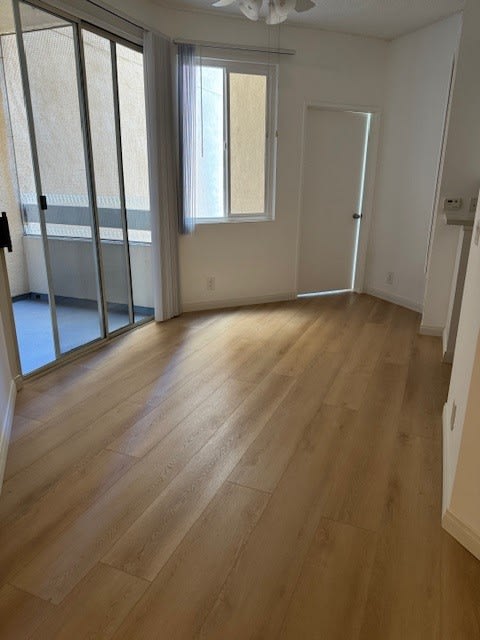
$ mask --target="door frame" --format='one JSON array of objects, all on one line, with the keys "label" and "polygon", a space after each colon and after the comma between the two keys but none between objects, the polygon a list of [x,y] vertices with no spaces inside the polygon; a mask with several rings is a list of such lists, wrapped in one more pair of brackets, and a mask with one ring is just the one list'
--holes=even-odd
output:
[{"label": "door frame", "polygon": [[353,286],[353,292],[362,293],[365,287],[366,266],[372,220],[374,208],[376,175],[377,171],[382,112],[380,107],[361,104],[338,104],[326,102],[306,101],[303,106],[301,130],[301,150],[299,183],[300,187],[298,199],[297,232],[295,274],[295,296],[299,296],[299,273],[301,246],[301,227],[303,215],[303,202],[305,171],[305,157],[307,129],[307,118],[309,109],[324,111],[347,112],[362,113],[370,116],[370,124],[366,148],[366,160],[364,174],[362,212],[357,249],[355,275]]}]

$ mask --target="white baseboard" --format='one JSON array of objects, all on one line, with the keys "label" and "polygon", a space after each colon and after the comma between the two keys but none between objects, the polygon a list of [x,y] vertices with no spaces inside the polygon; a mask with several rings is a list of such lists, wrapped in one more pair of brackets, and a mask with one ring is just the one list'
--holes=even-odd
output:
[{"label": "white baseboard", "polygon": [[[183,312],[209,310],[245,306],[293,300],[297,297],[295,292],[284,293],[262,296],[205,301],[195,302],[187,302],[182,305]],[[422,305],[399,296],[394,296],[382,291],[371,288],[367,288],[364,292],[373,296],[412,310],[421,313],[422,309]]]},{"label": "white baseboard", "polygon": [[365,292],[368,294],[386,301],[409,309],[417,312],[421,313],[423,309],[422,305],[416,302],[406,298],[392,294],[391,293],[369,287],[365,287]]},{"label": "white baseboard", "polygon": [[454,515],[451,511],[447,510],[444,514],[442,520],[442,527],[463,546],[478,559],[480,559],[480,535]]},{"label": "white baseboard", "polygon": [[443,327],[421,324],[420,327],[419,332],[421,335],[437,337],[442,337],[443,335],[443,331],[444,331]]},{"label": "white baseboard", "polygon": [[2,487],[7,457],[9,443],[13,420],[17,390],[16,384],[13,380],[11,383],[7,407],[0,431],[0,492]]},{"label": "white baseboard", "polygon": [[296,294],[292,292],[288,293],[278,294],[264,296],[237,298],[218,300],[205,301],[189,303],[183,303],[182,308],[184,312],[188,312],[208,310],[237,307],[286,301],[297,299],[296,298]]}]

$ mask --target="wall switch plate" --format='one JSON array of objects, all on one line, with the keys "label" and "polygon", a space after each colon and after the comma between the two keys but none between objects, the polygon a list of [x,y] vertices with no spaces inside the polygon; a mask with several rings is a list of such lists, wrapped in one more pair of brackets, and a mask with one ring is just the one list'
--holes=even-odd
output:
[{"label": "wall switch plate", "polygon": [[447,211],[458,211],[462,209],[463,205],[463,199],[461,198],[447,198],[444,202],[444,210]]},{"label": "wall switch plate", "polygon": [[477,209],[478,202],[478,198],[476,197],[472,197],[470,201],[470,213],[471,213],[475,214]]}]

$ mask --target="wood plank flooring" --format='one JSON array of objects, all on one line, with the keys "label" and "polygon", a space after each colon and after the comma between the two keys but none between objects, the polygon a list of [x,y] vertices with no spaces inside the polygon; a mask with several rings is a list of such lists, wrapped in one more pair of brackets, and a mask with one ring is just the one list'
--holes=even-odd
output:
[{"label": "wood plank flooring", "polygon": [[28,383],[19,395],[3,490],[0,496],[0,640],[164,640],[480,640],[480,564],[441,529],[441,414],[451,370],[441,363],[440,339],[418,336],[419,317],[415,313],[368,296],[345,295],[186,315],[162,325],[150,324],[69,365]]}]

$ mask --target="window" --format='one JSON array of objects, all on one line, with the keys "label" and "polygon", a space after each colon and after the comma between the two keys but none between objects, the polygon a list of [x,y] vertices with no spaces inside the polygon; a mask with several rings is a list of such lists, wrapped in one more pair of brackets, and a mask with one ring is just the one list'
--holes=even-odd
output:
[{"label": "window", "polygon": [[[120,201],[114,107],[112,55],[111,45],[115,47],[116,73],[123,167],[129,242],[151,244],[151,222],[149,198],[146,121],[144,95],[143,52],[115,42],[82,28],[90,124],[101,238],[112,242],[124,240],[120,222]],[[92,239],[90,203],[85,180],[84,155],[71,150],[84,148],[78,113],[78,94],[76,73],[72,51],[74,36],[72,28],[61,21],[56,28],[29,30],[24,34],[25,45],[30,64],[28,68],[36,116],[36,135],[43,154],[41,158],[42,184],[48,204],[46,217],[48,236],[61,238]],[[25,235],[41,236],[40,222],[20,68],[16,35],[0,35],[0,54],[7,93]],[[61,162],[58,158],[68,158],[68,162]]]},{"label": "window", "polygon": [[276,141],[276,66],[247,62],[236,62],[202,58],[196,64],[195,121],[196,143],[193,150],[195,216],[198,222],[217,222],[273,218],[274,200],[274,164]]}]

